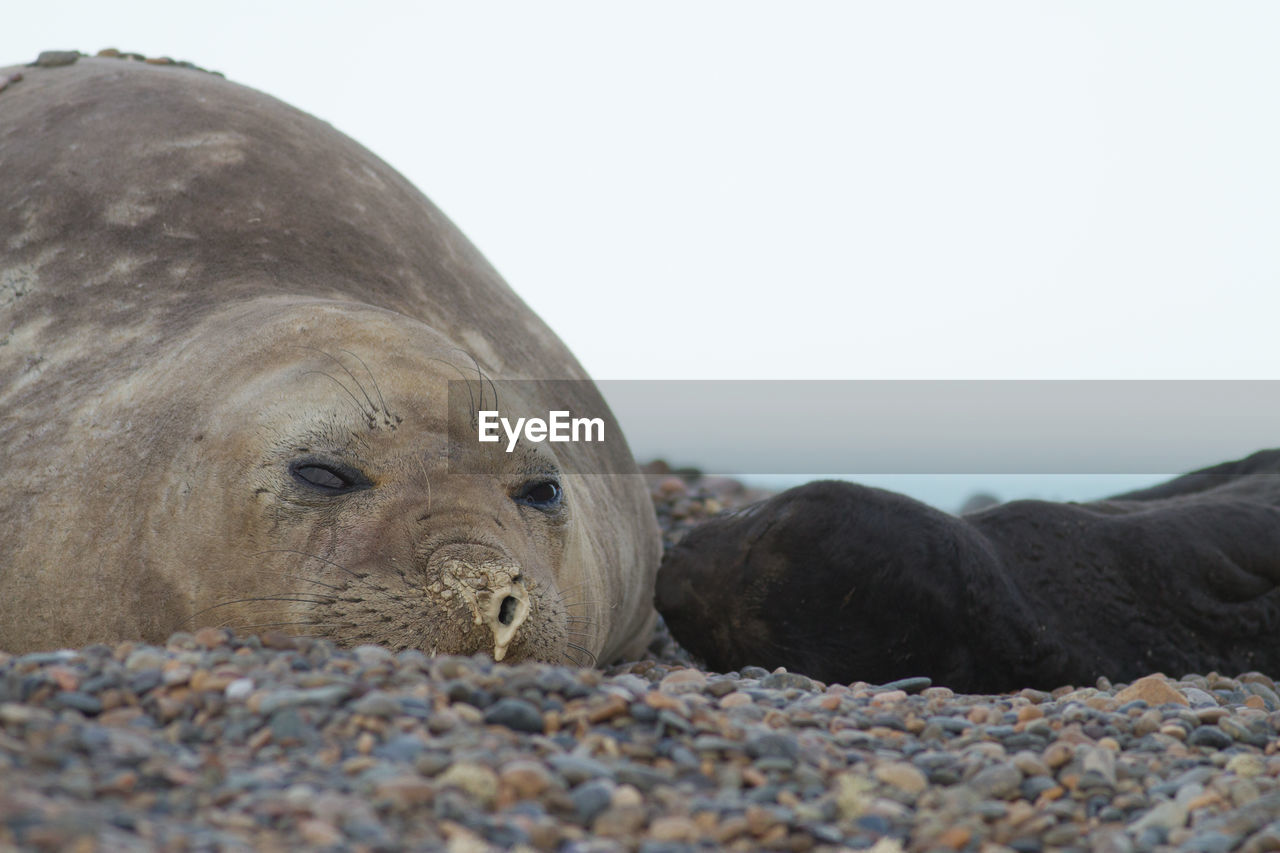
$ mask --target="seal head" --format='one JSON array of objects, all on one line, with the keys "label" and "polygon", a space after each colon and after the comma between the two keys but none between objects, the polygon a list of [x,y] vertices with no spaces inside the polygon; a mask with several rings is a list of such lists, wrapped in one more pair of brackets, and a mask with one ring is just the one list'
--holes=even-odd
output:
[{"label": "seal head", "polygon": [[[7,487],[0,495],[0,648],[19,650],[129,638],[153,641],[204,624],[325,636],[343,644],[378,642],[397,648],[590,663],[641,653],[655,618],[649,598],[660,541],[647,489],[603,400],[573,356],[439,211],[390,167],[329,126],[260,93],[195,70],[110,59],[81,59],[69,65],[28,69],[0,97],[0,446]],[[601,444],[456,446],[449,431],[491,404],[502,386],[504,407],[561,408],[605,419],[609,440]],[[541,383],[503,384],[502,380],[565,380],[561,397],[544,399]]]}]

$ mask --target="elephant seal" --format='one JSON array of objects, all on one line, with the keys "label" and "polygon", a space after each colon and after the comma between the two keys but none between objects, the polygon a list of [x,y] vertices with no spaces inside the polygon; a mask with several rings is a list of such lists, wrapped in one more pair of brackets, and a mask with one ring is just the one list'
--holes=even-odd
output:
[{"label": "elephant seal", "polygon": [[783,666],[829,682],[882,682],[921,674],[961,692],[986,692],[1092,683],[1100,676],[1125,681],[1158,670],[1176,676],[1192,672],[1280,669],[1280,450],[1269,450],[1093,504],[1018,500],[957,518],[896,493],[833,480],[804,485],[693,528],[669,553],[656,578],[656,603],[675,639],[713,668],[724,671],[746,665]]},{"label": "elephant seal", "polygon": [[[0,649],[15,651],[124,639],[161,640],[176,630],[215,624],[245,631],[273,629],[357,644],[591,664],[643,652],[655,621],[650,595],[661,546],[651,500],[606,405],[574,357],[439,211],[392,168],[328,125],[259,92],[194,69],[87,57],[49,67],[4,70],[0,106],[0,465]],[[496,403],[494,379],[558,380],[560,399],[537,399],[545,383],[506,382],[502,405],[567,409],[608,423],[608,440],[598,444],[451,443],[450,428]]]}]

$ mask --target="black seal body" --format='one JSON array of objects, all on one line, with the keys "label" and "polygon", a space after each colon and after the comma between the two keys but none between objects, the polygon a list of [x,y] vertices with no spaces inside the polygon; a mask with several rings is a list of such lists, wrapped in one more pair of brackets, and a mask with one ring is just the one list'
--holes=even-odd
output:
[{"label": "black seal body", "polygon": [[957,518],[895,493],[844,482],[821,481],[794,488],[746,509],[720,516],[691,531],[668,555],[658,573],[655,602],[676,639],[715,670],[784,666],[828,682],[885,681],[920,674],[960,691],[983,692],[1090,683],[1102,676],[1124,681],[1159,670],[1176,677],[1189,672],[1280,670],[1280,450],[1270,450],[1183,476],[1158,486],[1091,503],[1015,501]]}]

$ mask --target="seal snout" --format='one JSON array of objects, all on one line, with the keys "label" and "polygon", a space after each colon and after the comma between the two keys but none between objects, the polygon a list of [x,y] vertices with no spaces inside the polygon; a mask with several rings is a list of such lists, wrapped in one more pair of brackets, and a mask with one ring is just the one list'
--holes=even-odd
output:
[{"label": "seal snout", "polygon": [[520,629],[530,615],[532,599],[519,567],[492,550],[477,545],[456,550],[442,561],[440,572],[444,584],[464,601],[471,612],[473,625],[486,627],[493,636],[493,656],[496,661],[502,661]]}]

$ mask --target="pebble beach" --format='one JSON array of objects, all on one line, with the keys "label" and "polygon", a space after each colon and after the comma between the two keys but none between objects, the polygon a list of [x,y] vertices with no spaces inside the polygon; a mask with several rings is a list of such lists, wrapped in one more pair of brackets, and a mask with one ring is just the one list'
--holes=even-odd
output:
[{"label": "pebble beach", "polygon": [[[736,673],[706,672],[659,627],[647,659],[594,670],[538,663],[498,664],[484,657],[434,657],[370,646],[341,650],[324,641],[270,634],[241,637],[215,628],[173,635],[164,647],[127,643],[21,655],[0,654],[0,850],[537,850],[674,852],[698,850],[1230,851],[1280,850],[1280,696],[1270,673],[1153,674],[1130,683],[1075,685],[997,695],[960,695],[916,676],[888,684],[823,684],[798,673],[747,667]],[[668,544],[709,515],[763,497],[737,483],[653,465],[646,470]]]}]

